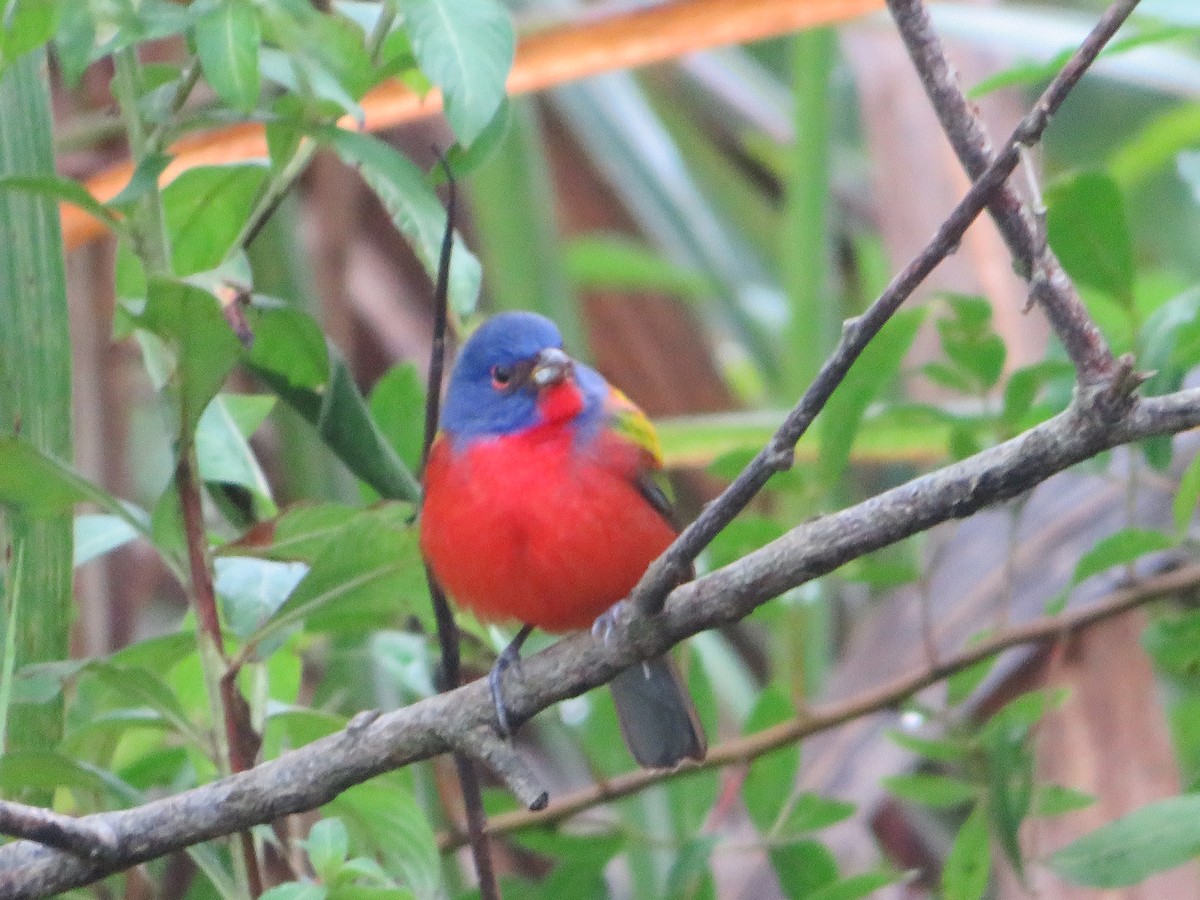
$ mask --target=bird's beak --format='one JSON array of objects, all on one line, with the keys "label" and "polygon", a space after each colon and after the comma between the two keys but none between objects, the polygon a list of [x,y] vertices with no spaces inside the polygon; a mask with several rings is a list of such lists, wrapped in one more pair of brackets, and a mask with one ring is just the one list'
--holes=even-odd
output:
[{"label": "bird's beak", "polygon": [[534,366],[530,374],[530,379],[534,386],[539,390],[562,381],[571,374],[573,367],[572,361],[566,353],[556,348],[546,348],[539,353],[535,360]]}]

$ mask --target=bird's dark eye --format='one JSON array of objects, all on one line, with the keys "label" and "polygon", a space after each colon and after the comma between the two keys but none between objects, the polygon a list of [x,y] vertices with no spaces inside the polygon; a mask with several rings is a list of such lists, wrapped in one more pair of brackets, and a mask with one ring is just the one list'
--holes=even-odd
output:
[{"label": "bird's dark eye", "polygon": [[513,369],[509,366],[499,365],[495,365],[491,368],[492,384],[493,388],[497,390],[505,390],[511,384],[513,377]]}]

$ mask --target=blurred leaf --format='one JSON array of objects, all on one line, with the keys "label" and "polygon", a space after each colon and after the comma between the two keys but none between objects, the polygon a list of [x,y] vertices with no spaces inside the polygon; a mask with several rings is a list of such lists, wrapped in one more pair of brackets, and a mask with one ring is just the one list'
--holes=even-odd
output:
[{"label": "blurred leaf", "polygon": [[247,113],[254,109],[259,93],[258,49],[261,37],[258,18],[253,6],[241,0],[225,0],[216,9],[200,18],[196,23],[194,32],[197,52],[206,78],[223,102],[231,107]]},{"label": "blurred leaf", "polygon": [[299,842],[305,849],[315,872],[325,882],[332,881],[338,869],[347,859],[349,852],[349,836],[344,824],[338,818],[323,818],[313,824],[306,839]]},{"label": "blurred leaf", "polygon": [[[800,758],[799,744],[791,744],[775,750],[756,759],[751,763],[742,786],[742,797],[754,826],[763,837],[772,835],[792,793]],[[793,706],[778,687],[769,684],[762,692],[743,729],[743,734],[750,735],[790,719],[796,714]]]},{"label": "blurred leaf", "polygon": [[976,806],[961,827],[953,843],[942,872],[942,887],[945,900],[981,900],[988,885],[991,860],[985,811],[982,806]]},{"label": "blurred leaf", "polygon": [[1173,512],[1175,525],[1178,532],[1182,534],[1186,531],[1196,511],[1197,504],[1200,500],[1200,454],[1196,454],[1189,463],[1180,480],[1173,503]]},{"label": "blurred leaf", "polygon": [[[283,604],[308,571],[308,565],[296,562],[282,562],[244,557],[221,556],[215,560],[215,588],[220,599],[224,622],[230,631],[239,638],[247,638],[266,623]],[[274,647],[260,647],[258,656],[263,659],[271,653]]]},{"label": "blurred leaf", "polygon": [[[962,703],[970,697],[989,675],[999,658],[999,654],[994,654],[952,674],[947,680],[947,697],[946,702],[951,706],[956,706]],[[985,637],[987,633],[983,632],[973,636],[972,641]]]},{"label": "blurred leaf", "polygon": [[369,401],[372,418],[406,466],[415,473],[419,466],[424,436],[425,388],[413,364],[403,364],[391,368],[375,385],[371,392]]},{"label": "blurred leaf", "polygon": [[897,745],[934,762],[954,762],[961,761],[968,753],[967,748],[955,741],[944,739],[934,739],[919,737],[899,730],[890,730],[888,735]]},{"label": "blurred leaf", "polygon": [[[1125,190],[1136,188],[1152,175],[1169,167],[1172,161],[1183,156],[1187,148],[1195,147],[1200,136],[1200,106],[1192,102],[1172,106],[1142,127],[1110,156],[1106,167],[1118,184]],[[1187,182],[1189,178],[1180,165],[1179,174]]]},{"label": "blurred leaf", "polygon": [[166,388],[176,401],[181,432],[188,440],[193,435],[202,414],[224,382],[236,359],[240,346],[221,310],[218,300],[208,292],[174,279],[156,277],[149,281],[146,307],[138,318],[139,325],[162,338],[174,355],[173,367],[167,374]]},{"label": "blurred leaf", "polygon": [[205,739],[193,723],[170,687],[155,673],[147,669],[121,666],[106,662],[94,661],[85,668],[84,673],[109,689],[125,703],[145,706],[159,714],[182,736],[199,748],[206,745]]},{"label": "blurred leaf", "polygon": [[328,895],[328,889],[321,885],[305,882],[288,882],[271,888],[260,895],[260,900],[325,900]]},{"label": "blurred leaf", "polygon": [[1200,612],[1188,611],[1158,618],[1146,627],[1142,634],[1141,643],[1146,652],[1152,657],[1157,668],[1161,671],[1181,679],[1194,679],[1200,676]]},{"label": "blurred leaf", "polygon": [[625,235],[594,233],[574,237],[563,247],[567,274],[577,290],[604,290],[639,291],[666,294],[684,299],[704,300],[711,297],[720,289],[711,278],[703,273],[671,262],[650,247],[634,241]]},{"label": "blurred leaf", "polygon": [[50,515],[66,511],[76,503],[90,501],[120,518],[143,534],[148,533],[145,513],[119,500],[66,465],[40,452],[25,440],[17,437],[0,437],[0,504],[16,507],[28,515]]},{"label": "blurred leaf", "polygon": [[1068,787],[1052,784],[1043,784],[1036,787],[1034,796],[1033,811],[1036,816],[1049,817],[1060,815],[1089,807],[1097,801],[1095,797]]},{"label": "blurred leaf", "polygon": [[[375,423],[347,365],[339,355],[327,349],[323,361],[328,373],[328,379],[315,384],[310,381],[322,373],[322,362],[316,341],[324,341],[309,317],[281,308],[261,308],[249,319],[256,338],[245,363],[293,409],[318,430],[318,434],[350,470],[385,498],[415,500],[420,492],[415,476],[402,461]],[[292,342],[298,337],[305,341],[298,353]]]},{"label": "blurred leaf", "polygon": [[375,517],[361,517],[345,529],[339,540],[318,555],[309,571],[270,620],[246,639],[258,643],[297,622],[307,620],[310,630],[338,627],[365,631],[397,621],[400,616],[414,614],[426,619],[430,613],[417,599],[425,600],[424,578],[414,530],[383,526]]},{"label": "blurred leaf", "polygon": [[[196,434],[196,452],[200,476],[204,481],[243,486],[264,501],[259,512],[268,516],[274,514],[274,505],[271,499],[270,487],[244,434],[243,423],[239,423],[234,415],[235,409],[243,415],[252,415],[249,406],[234,395],[218,395],[208,404],[198,422]],[[262,404],[253,404],[261,411]]]},{"label": "blurred leaf", "polygon": [[74,534],[74,566],[78,566],[122,546],[142,534],[125,519],[109,514],[82,514],[75,517]]},{"label": "blurred leaf", "polygon": [[1134,272],[1132,243],[1126,220],[1123,198],[1116,184],[1109,175],[1097,171],[1081,173],[1051,186],[1046,191],[1047,229],[1050,242],[1068,274],[1078,282],[1106,291],[1127,308],[1132,304]]},{"label": "blurred leaf", "polygon": [[1072,584],[1076,585],[1115,566],[1127,564],[1146,554],[1170,549],[1175,546],[1175,541],[1163,532],[1130,527],[1116,532],[1100,540],[1078,560],[1072,579]]},{"label": "blurred leaf", "polygon": [[238,238],[269,172],[268,166],[262,160],[216,166],[197,166],[187,169],[162,190],[162,201],[172,252],[172,270],[179,278],[215,268],[225,260]]},{"label": "blurred leaf", "polygon": [[325,389],[330,373],[329,353],[324,335],[316,321],[308,314],[278,304],[257,302],[246,309],[246,317],[255,339],[248,351],[248,363],[253,369],[267,371],[292,388]]},{"label": "blurred leaf", "polygon": [[808,792],[804,792],[796,796],[779,831],[781,837],[824,829],[847,819],[855,814],[856,808],[854,804]]},{"label": "blurred leaf", "polygon": [[345,824],[354,847],[365,854],[379,854],[388,873],[410,887],[418,897],[436,896],[442,890],[440,858],[434,834],[426,815],[417,803],[402,776],[393,772],[351,788],[341,794],[323,808],[323,814],[339,816]]},{"label": "blurred leaf", "polygon": [[[402,154],[373,136],[337,128],[324,128],[316,131],[314,136],[333,147],[347,164],[357,167],[366,182],[384,205],[397,228],[409,239],[431,278],[435,278],[446,217],[445,211],[417,168]],[[449,296],[452,309],[460,316],[465,316],[474,310],[481,284],[481,270],[478,262],[456,234],[449,278]],[[439,4],[445,0],[420,0],[424,3]]]},{"label": "blurred leaf", "polygon": [[3,20],[0,24],[0,78],[18,57],[39,47],[51,39],[57,27],[60,3],[55,0],[7,0],[3,9]]},{"label": "blurred leaf", "polygon": [[885,777],[882,781],[883,786],[890,792],[901,799],[933,808],[954,808],[977,798],[978,790],[974,785],[956,778],[932,774],[917,773]]},{"label": "blurred leaf", "polygon": [[836,883],[820,888],[807,896],[807,900],[853,900],[874,895],[878,891],[897,882],[901,876],[887,871],[876,871],[850,876]]},{"label": "blurred leaf", "polygon": [[790,900],[806,900],[823,889],[830,888],[838,881],[838,866],[831,852],[821,843],[809,840],[768,848],[768,855],[785,895]]},{"label": "blurred leaf", "polygon": [[17,190],[70,203],[103,222],[111,228],[121,229],[121,222],[108,207],[101,203],[80,183],[74,179],[53,175],[9,175],[0,178],[0,191]]},{"label": "blurred leaf", "polygon": [[926,314],[922,308],[898,312],[868,345],[834,392],[820,416],[818,428],[819,451],[818,464],[823,484],[832,485],[840,478],[850,457],[850,452],[866,408],[896,376]]},{"label": "blurred leaf", "polygon": [[290,508],[275,520],[261,523],[237,541],[224,545],[219,552],[287,561],[303,561],[311,563],[333,541],[340,540],[348,527],[369,517],[388,527],[401,527],[413,513],[407,505],[398,503],[383,503],[366,510],[340,504],[301,505]]},{"label": "blurred leaf", "polygon": [[1136,884],[1155,873],[1182,865],[1200,854],[1200,795],[1187,795],[1151,803],[1080,838],[1051,856],[1048,865],[1059,876],[1075,884],[1099,888],[1114,888]]},{"label": "blurred leaf", "polygon": [[449,0],[406,0],[404,7],[404,26],[421,69],[443,91],[447,118],[462,144],[470,145],[493,117],[505,96],[505,84],[516,47],[511,19],[506,9],[494,0],[474,0],[466,5]]}]

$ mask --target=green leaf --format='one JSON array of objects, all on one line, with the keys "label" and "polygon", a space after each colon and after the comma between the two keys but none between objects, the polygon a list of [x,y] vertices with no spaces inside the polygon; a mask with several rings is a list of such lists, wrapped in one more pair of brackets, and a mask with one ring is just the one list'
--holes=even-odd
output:
[{"label": "green leaf", "polygon": [[[371,135],[334,128],[317,129],[314,136],[333,147],[345,162],[358,168],[364,179],[381,201],[398,229],[411,241],[415,251],[431,278],[435,278],[446,219],[445,211],[417,168],[399,152]],[[451,306],[458,315],[465,316],[475,309],[481,282],[481,270],[478,262],[456,235],[448,285]]]},{"label": "green leaf", "polygon": [[342,627],[362,631],[385,626],[407,613],[427,618],[426,598],[424,576],[416,543],[415,529],[384,523],[376,516],[361,516],[315,559],[311,568],[269,622],[247,638],[257,643],[297,622],[307,620],[310,628]]},{"label": "green leaf", "polygon": [[386,871],[422,897],[438,896],[441,891],[441,861],[433,831],[428,819],[401,775],[392,772],[345,791],[322,809],[324,815],[338,815],[345,824],[354,846],[365,855],[378,853]]},{"label": "green leaf", "polygon": [[985,810],[982,806],[976,806],[960,829],[953,843],[942,872],[943,897],[947,900],[980,900],[986,891],[990,871],[991,859]]},{"label": "green leaf", "polygon": [[803,792],[796,797],[779,831],[782,836],[791,835],[820,830],[831,826],[852,816],[856,809],[853,803],[833,799],[809,792]]},{"label": "green leaf", "polygon": [[932,739],[920,737],[896,730],[892,730],[887,733],[890,739],[902,748],[936,762],[956,762],[962,760],[968,753],[968,749],[958,742],[944,739]]},{"label": "green leaf", "polygon": [[392,367],[377,383],[371,393],[369,402],[372,418],[405,464],[414,472],[419,466],[424,434],[425,389],[412,363]]},{"label": "green leaf", "polygon": [[[792,793],[800,757],[799,745],[792,743],[762,756],[752,762],[742,785],[742,797],[752,822],[762,836],[772,835]],[[792,705],[778,687],[769,684],[761,693],[744,726],[743,733],[749,735],[790,719],[796,715]]]},{"label": "green leaf", "polygon": [[979,791],[974,785],[956,778],[931,774],[918,773],[887,777],[882,780],[883,786],[894,795],[904,800],[933,808],[953,808],[977,798]]},{"label": "green leaf", "polygon": [[1188,611],[1158,618],[1143,631],[1141,641],[1143,648],[1153,659],[1157,668],[1161,671],[1181,679],[1193,679],[1200,675],[1200,612]]},{"label": "green leaf", "polygon": [[323,818],[312,826],[307,838],[300,842],[306,850],[314,870],[323,881],[328,882],[333,880],[338,870],[348,857],[349,851],[349,836],[344,824],[338,818]]},{"label": "green leaf", "polygon": [[1105,291],[1127,308],[1132,305],[1134,274],[1132,240],[1128,229],[1121,192],[1111,177],[1099,171],[1086,171],[1053,185],[1046,191],[1048,236],[1054,250],[1069,275],[1078,282]]},{"label": "green leaf", "polygon": [[969,698],[988,676],[999,658],[999,654],[995,654],[953,674],[947,680],[947,704],[951,706],[957,706]]},{"label": "green leaf", "polygon": [[1187,863],[1200,854],[1200,795],[1191,794],[1151,803],[1080,838],[1050,857],[1049,866],[1059,876],[1075,884],[1098,888],[1115,888],[1136,884],[1153,874]]},{"label": "green leaf", "polygon": [[213,269],[226,260],[246,221],[269,172],[269,167],[263,160],[216,166],[197,166],[187,170],[163,189],[162,198],[167,229],[171,240],[173,273],[181,277]]},{"label": "green leaf", "polygon": [[40,452],[24,439],[13,437],[0,437],[0,504],[17,507],[30,516],[51,515],[69,510],[76,503],[90,501],[129,523],[142,534],[148,534],[148,525],[139,509],[129,507],[63,463]]},{"label": "green leaf", "polygon": [[1072,579],[1072,585],[1080,583],[1115,566],[1131,563],[1145,554],[1167,550],[1175,546],[1175,541],[1163,532],[1130,527],[1116,532],[1098,541],[1093,548],[1081,557],[1076,566]]},{"label": "green leaf", "polygon": [[325,391],[330,375],[329,352],[325,337],[316,321],[310,315],[275,302],[255,298],[255,302],[246,310],[247,322],[255,339],[247,352],[247,362],[254,370],[268,372],[281,383],[292,388]]},{"label": "green leaf", "polygon": [[74,566],[79,566],[124,545],[142,534],[125,519],[109,514],[83,514],[76,516],[74,526]]},{"label": "green leaf", "polygon": [[0,77],[18,57],[39,47],[51,39],[58,25],[59,3],[55,0],[7,0],[2,8],[3,20],[0,24]]},{"label": "green leaf", "polygon": [[326,383],[296,386],[293,379],[314,375],[318,368],[313,359],[297,362],[287,360],[287,343],[303,319],[297,319],[295,314],[280,310],[261,310],[252,321],[256,340],[245,363],[293,409],[316,428],[321,438],[347,467],[380,495],[389,499],[416,500],[421,493],[417,480],[376,425],[346,363],[332,351],[328,351],[329,378]]},{"label": "green leaf", "polygon": [[73,179],[52,175],[10,175],[0,178],[0,191],[17,190],[69,203],[99,219],[111,228],[122,228],[122,223],[105,205],[96,200],[84,186]]},{"label": "green leaf", "polygon": [[84,673],[109,689],[127,705],[144,706],[158,713],[181,735],[197,746],[205,746],[207,741],[192,722],[172,690],[158,675],[148,669],[122,666],[106,662],[94,661],[85,668]]},{"label": "green leaf", "polygon": [[1064,786],[1052,784],[1045,784],[1036,786],[1033,803],[1033,811],[1035,815],[1045,817],[1056,816],[1086,808],[1095,803],[1096,798],[1083,792]]},{"label": "green leaf", "polygon": [[515,38],[510,17],[506,9],[495,0],[473,0],[468,4],[452,0],[406,0],[403,6],[406,29],[416,58],[424,74],[444,92],[446,116],[462,144],[470,145],[496,113],[505,96],[505,84],[515,49]]},{"label": "green leaf", "polygon": [[[224,621],[231,632],[240,638],[248,637],[264,625],[281,606],[308,572],[308,565],[296,562],[282,562],[244,557],[221,556],[215,560],[215,588],[221,603]],[[273,648],[259,647],[259,657],[266,657]]]},{"label": "green leaf", "polygon": [[768,855],[784,893],[789,898],[809,898],[821,890],[832,887],[837,881],[838,871],[836,862],[831,852],[821,843],[810,840],[769,848]]},{"label": "green leaf", "polygon": [[[244,486],[265,500],[270,501],[270,487],[244,435],[244,430],[234,416],[235,409],[242,413],[248,413],[247,405],[240,402],[237,395],[217,395],[206,408],[199,421],[196,436],[196,449],[201,478],[205,481]],[[272,506],[264,515],[275,514]]]},{"label": "green leaf", "polygon": [[868,345],[837,388],[820,416],[818,431],[820,446],[818,465],[822,482],[830,486],[839,479],[846,465],[862,419],[868,407],[899,372],[900,365],[908,351],[925,316],[925,309],[904,310],[894,316]]},{"label": "green leaf", "polygon": [[305,882],[288,882],[271,888],[260,895],[260,900],[325,900],[328,895],[328,889],[322,885]]},{"label": "green leaf", "polygon": [[577,290],[601,289],[661,293],[686,299],[705,300],[720,292],[720,287],[705,273],[673,263],[645,244],[638,243],[623,235],[597,233],[577,237],[566,243],[563,249],[567,275]]},{"label": "green leaf", "polygon": [[258,18],[253,6],[240,0],[226,0],[214,10],[197,21],[194,32],[197,51],[205,76],[220,98],[229,106],[247,113],[253,110],[258,100],[260,83],[258,65],[258,50],[261,37]]},{"label": "green leaf", "polygon": [[191,436],[199,423],[200,417],[230,373],[241,347],[222,313],[218,300],[208,292],[174,279],[155,277],[148,283],[146,308],[137,318],[139,325],[161,338],[174,355],[173,366],[167,374],[166,388],[175,401],[182,435]]},{"label": "green leaf", "polygon": [[809,894],[806,900],[853,900],[874,895],[878,891],[897,882],[901,877],[895,873],[883,870],[882,871],[868,872],[848,877],[838,882],[821,888]]}]

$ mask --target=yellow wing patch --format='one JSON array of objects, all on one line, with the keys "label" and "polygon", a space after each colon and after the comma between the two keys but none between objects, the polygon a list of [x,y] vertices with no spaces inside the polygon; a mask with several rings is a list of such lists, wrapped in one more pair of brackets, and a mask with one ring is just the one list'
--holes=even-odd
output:
[{"label": "yellow wing patch", "polygon": [[611,387],[605,402],[605,410],[609,417],[611,430],[624,437],[644,451],[653,468],[660,468],[662,464],[662,454],[660,442],[654,427],[645,413],[620,390]]}]

